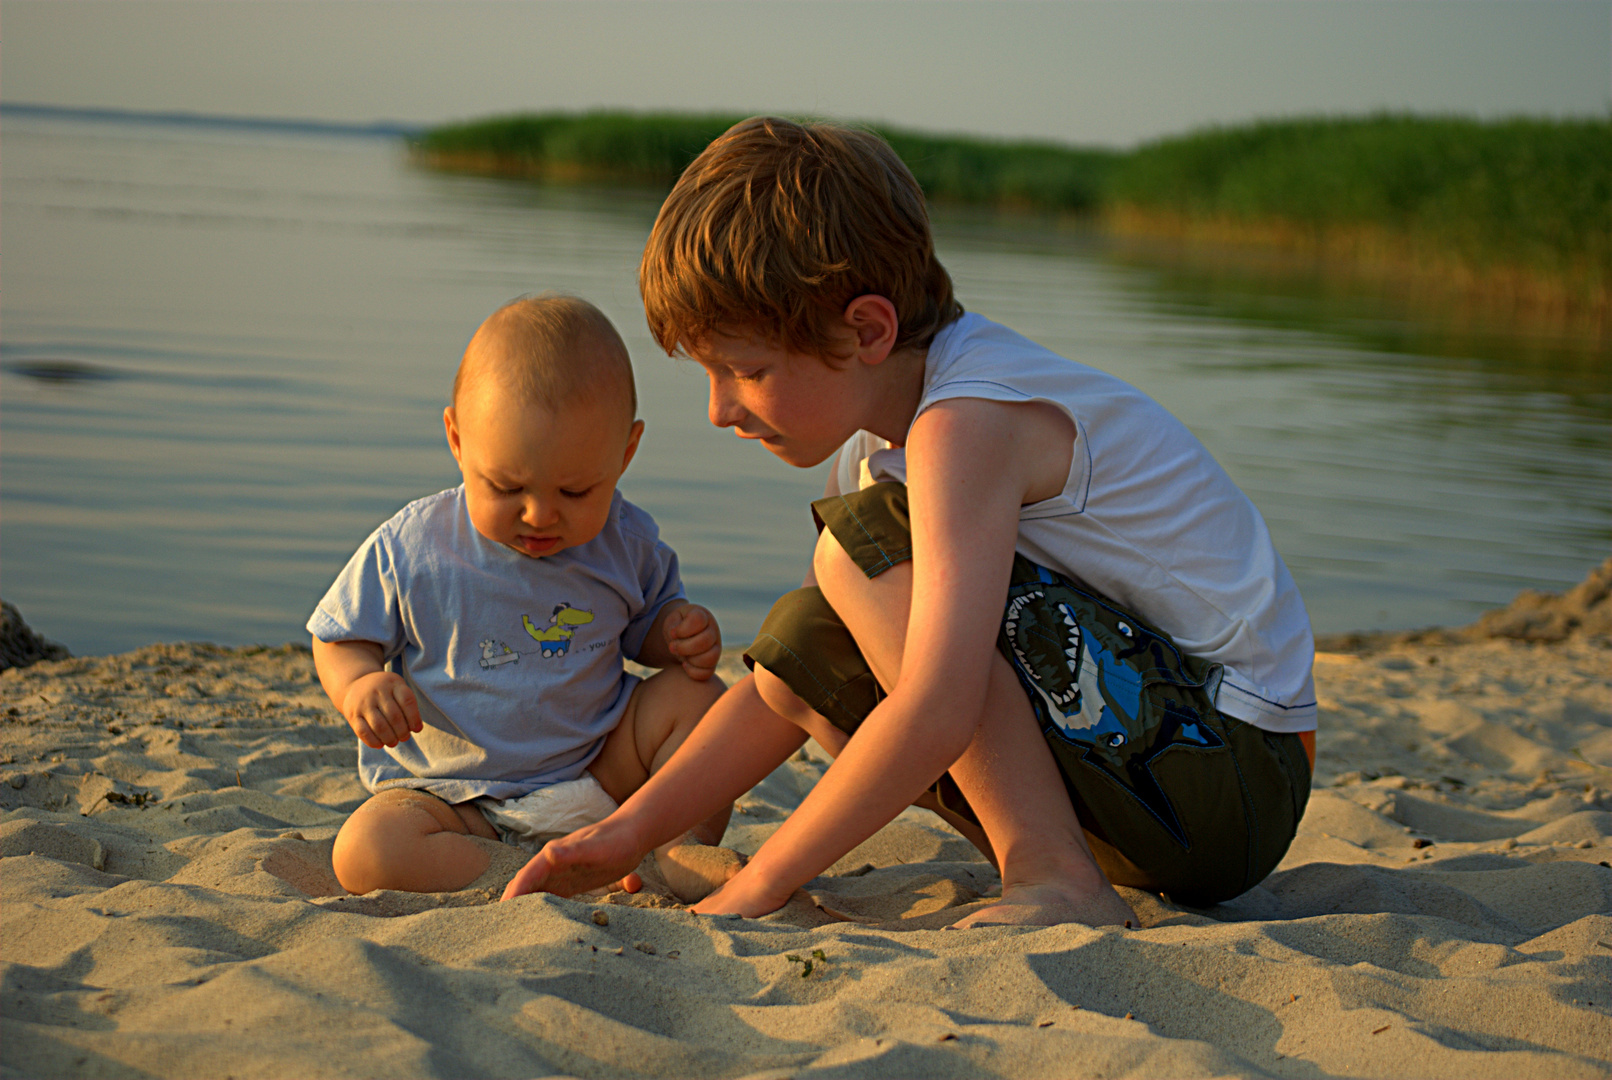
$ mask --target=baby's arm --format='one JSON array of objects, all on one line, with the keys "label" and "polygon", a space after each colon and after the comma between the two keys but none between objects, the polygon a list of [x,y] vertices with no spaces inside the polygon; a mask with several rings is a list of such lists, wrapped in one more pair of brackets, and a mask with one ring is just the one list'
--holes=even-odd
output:
[{"label": "baby's arm", "polygon": [[377,643],[359,640],[324,642],[315,637],[312,648],[317,672],[327,695],[364,745],[374,748],[395,746],[423,729],[414,693],[402,678],[384,669],[382,647]]},{"label": "baby's arm", "polygon": [[664,668],[680,664],[688,676],[698,682],[710,679],[721,657],[721,642],[720,631],[714,616],[707,608],[681,600],[674,600],[664,605],[658,614],[635,661],[646,666]]}]

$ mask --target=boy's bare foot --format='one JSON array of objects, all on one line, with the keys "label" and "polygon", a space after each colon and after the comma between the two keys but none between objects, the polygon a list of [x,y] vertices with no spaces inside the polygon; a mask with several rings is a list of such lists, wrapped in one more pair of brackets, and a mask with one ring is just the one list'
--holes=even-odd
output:
[{"label": "boy's bare foot", "polygon": [[1121,926],[1140,927],[1140,919],[1111,886],[1104,882],[1102,887],[1090,893],[1078,894],[1051,884],[1022,884],[1005,886],[1001,902],[975,912],[953,924],[953,930],[995,925],[1054,925],[1073,922],[1093,926]]},{"label": "boy's bare foot", "polygon": [[670,890],[683,903],[692,904],[704,899],[723,885],[742,869],[745,859],[737,852],[724,847],[707,845],[688,839],[663,847],[656,852],[657,867]]}]

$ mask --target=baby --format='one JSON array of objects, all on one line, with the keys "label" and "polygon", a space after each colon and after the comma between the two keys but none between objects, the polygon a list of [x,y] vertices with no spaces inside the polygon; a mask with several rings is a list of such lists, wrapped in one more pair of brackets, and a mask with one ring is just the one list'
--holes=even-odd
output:
[{"label": "baby", "polygon": [[[491,854],[469,837],[501,840],[535,851],[545,840],[606,817],[669,758],[724,689],[713,675],[722,644],[712,613],[685,600],[675,553],[660,540],[654,520],[615,492],[642,436],[628,351],[606,316],[581,299],[547,296],[514,300],[485,320],[465,351],[444,420],[449,447],[463,474],[463,485],[411,503],[375,531],[346,565],[308,622],[320,683],[359,739],[359,778],[373,794],[344,824],[334,844],[334,870],[344,889],[452,892],[486,871]],[[658,866],[680,899],[697,900],[738,871],[738,856],[717,847],[732,805],[657,851]],[[623,657],[663,670],[644,681],[624,672]]]}]

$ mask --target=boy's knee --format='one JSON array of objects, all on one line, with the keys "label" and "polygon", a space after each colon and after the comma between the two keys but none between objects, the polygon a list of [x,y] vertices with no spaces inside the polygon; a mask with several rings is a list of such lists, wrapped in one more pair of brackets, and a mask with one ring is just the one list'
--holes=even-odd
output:
[{"label": "boy's knee", "polygon": [[868,605],[881,609],[900,604],[903,610],[910,601],[911,565],[905,558],[877,565],[872,574],[859,558],[847,550],[828,528],[819,534],[813,557],[813,572],[823,596],[830,606],[842,612],[866,610]]},{"label": "boy's knee", "polygon": [[813,573],[819,587],[829,596],[847,587],[856,585],[857,579],[867,580],[864,572],[856,566],[850,556],[830,530],[825,528],[819,532],[812,562]]},{"label": "boy's knee", "polygon": [[850,738],[846,732],[838,728],[826,717],[814,710],[781,679],[757,663],[754,672],[756,689],[762,700],[773,712],[801,728],[829,753],[836,757]]},{"label": "boy's knee", "polygon": [[784,681],[758,663],[753,671],[756,690],[768,708],[778,715],[799,725],[808,715],[815,716],[815,712]]}]

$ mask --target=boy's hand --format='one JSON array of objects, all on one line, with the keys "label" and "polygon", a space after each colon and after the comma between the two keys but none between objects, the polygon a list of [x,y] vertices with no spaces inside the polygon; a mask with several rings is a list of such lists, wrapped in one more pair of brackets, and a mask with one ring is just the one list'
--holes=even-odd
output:
[{"label": "boy's hand", "polygon": [[506,901],[525,894],[540,891],[569,896],[603,886],[637,893],[643,882],[634,871],[647,851],[638,838],[613,815],[598,823],[584,827],[562,838],[550,841],[508,883],[501,899]]},{"label": "boy's hand", "polygon": [[763,880],[759,874],[749,872],[747,866],[716,891],[690,909],[696,914],[715,915],[739,915],[746,918],[758,918],[779,909],[789,900],[794,890],[779,890]]},{"label": "boy's hand", "polygon": [[388,671],[377,671],[362,676],[352,682],[347,689],[340,710],[359,740],[370,748],[393,747],[411,738],[411,733],[421,731],[423,727],[414,693],[400,676]]},{"label": "boy's hand", "polygon": [[680,662],[686,674],[695,681],[705,681],[711,678],[721,657],[721,644],[720,633],[716,620],[708,609],[694,604],[685,604],[670,614],[664,622],[663,629],[668,649],[674,658]]}]

